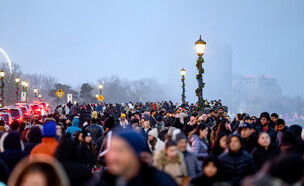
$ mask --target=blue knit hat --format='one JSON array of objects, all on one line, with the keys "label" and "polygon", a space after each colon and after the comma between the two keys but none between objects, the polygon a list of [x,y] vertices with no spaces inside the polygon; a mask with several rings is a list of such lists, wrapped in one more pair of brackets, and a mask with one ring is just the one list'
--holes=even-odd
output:
[{"label": "blue knit hat", "polygon": [[118,136],[122,138],[127,142],[128,142],[133,149],[136,153],[138,155],[142,152],[144,151],[145,146],[143,138],[137,133],[133,132],[124,132],[122,133]]},{"label": "blue knit hat", "polygon": [[54,121],[46,121],[43,126],[42,135],[45,137],[55,137],[56,135],[56,122]]}]

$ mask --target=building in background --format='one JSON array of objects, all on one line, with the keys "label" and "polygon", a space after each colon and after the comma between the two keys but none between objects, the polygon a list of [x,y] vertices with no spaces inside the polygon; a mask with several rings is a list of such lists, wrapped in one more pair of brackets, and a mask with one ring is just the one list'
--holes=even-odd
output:
[{"label": "building in background", "polygon": [[234,75],[233,77],[232,90],[233,94],[232,99],[232,112],[244,112],[254,114],[256,115],[266,110],[273,110],[274,107],[281,104],[282,96],[282,89],[275,78],[268,76],[264,75],[260,76],[250,76]]}]

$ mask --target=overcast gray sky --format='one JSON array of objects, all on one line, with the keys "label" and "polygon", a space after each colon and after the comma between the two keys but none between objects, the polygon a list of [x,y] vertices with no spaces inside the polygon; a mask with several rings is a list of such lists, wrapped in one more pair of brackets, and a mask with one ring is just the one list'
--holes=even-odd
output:
[{"label": "overcast gray sky", "polygon": [[304,65],[304,10],[304,0],[258,0],[254,1],[244,0],[145,0],[113,0],[109,1],[93,0],[61,0],[43,1],[39,0],[23,1],[2,1],[0,8],[0,47],[6,51],[13,63],[19,64],[23,72],[50,74],[57,77],[61,82],[68,83],[75,86],[86,81],[95,82],[98,78],[115,74],[123,78],[133,80],[145,77],[155,77],[162,83],[171,84],[172,97],[180,97],[180,70],[183,66],[187,71],[186,83],[187,97],[191,102],[196,100],[194,91],[197,85],[195,78],[197,73],[195,65],[197,56],[194,47],[194,42],[201,36],[208,43],[205,55],[206,85],[207,96],[213,93],[208,88],[208,77],[212,72],[207,69],[216,69],[213,59],[222,54],[218,49],[222,46],[230,46],[232,50],[232,56],[233,72],[248,75],[268,75],[276,78],[283,89],[284,94],[304,96],[304,88],[302,84],[304,77],[303,69]]}]

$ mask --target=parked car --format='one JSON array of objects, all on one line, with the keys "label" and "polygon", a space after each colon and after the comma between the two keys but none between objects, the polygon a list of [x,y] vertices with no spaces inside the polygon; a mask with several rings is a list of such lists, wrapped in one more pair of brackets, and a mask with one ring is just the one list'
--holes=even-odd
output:
[{"label": "parked car", "polygon": [[27,121],[31,121],[32,115],[29,111],[28,107],[24,105],[18,105],[20,106],[16,106],[12,108],[20,108],[22,111],[23,116],[23,120]]},{"label": "parked car", "polygon": [[20,122],[21,120],[22,122],[23,118],[22,110],[19,108],[3,107],[5,108],[0,108],[0,112],[8,113],[11,114],[12,118],[15,119]]},{"label": "parked car", "polygon": [[0,112],[0,117],[4,120],[6,125],[10,125],[12,123],[13,119],[13,118],[10,113]]}]

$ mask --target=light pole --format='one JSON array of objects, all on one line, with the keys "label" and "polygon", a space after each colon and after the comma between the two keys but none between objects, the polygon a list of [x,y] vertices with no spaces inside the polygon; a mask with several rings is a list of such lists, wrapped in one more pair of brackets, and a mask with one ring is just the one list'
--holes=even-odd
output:
[{"label": "light pole", "polygon": [[181,82],[182,80],[182,104],[185,104],[185,97],[186,99],[185,92],[185,79],[186,71],[183,67],[180,72],[182,77]]},{"label": "light pole", "polygon": [[15,78],[16,86],[16,103],[20,102],[19,101],[19,88],[20,78],[18,77]]},{"label": "light pole", "polygon": [[[22,92],[25,92],[25,88],[26,82],[24,81],[23,80],[21,84],[22,86]],[[21,100],[22,102],[22,99]],[[25,102],[26,102],[26,101],[25,100]]]},{"label": "light pole", "polygon": [[26,98],[26,104],[28,101],[28,92],[27,87],[28,89],[29,83],[27,82],[25,82],[25,86]]},{"label": "light pole", "polygon": [[205,86],[205,82],[204,84],[202,75],[203,77],[204,70],[202,67],[202,63],[204,63],[204,60],[202,56],[204,55],[206,46],[206,42],[200,38],[202,37],[200,36],[199,40],[195,42],[195,46],[197,55],[198,55],[198,59],[196,65],[196,66],[198,70],[198,74],[196,77],[196,78],[198,82],[198,87],[196,90],[196,94],[198,97],[198,104],[197,111],[198,109],[200,116],[202,113],[203,109],[205,100],[203,98],[203,89]]},{"label": "light pole", "polygon": [[43,96],[39,95],[38,98],[39,96],[39,102],[41,102],[41,97]]},{"label": "light pole", "polygon": [[4,71],[0,71],[1,83],[1,107],[5,106],[4,105],[4,86],[5,86],[4,82],[5,72]]},{"label": "light pole", "polygon": [[103,84],[101,84],[101,83],[99,84],[100,96],[102,93]]},{"label": "light pole", "polygon": [[34,90],[35,101],[34,99],[35,104],[37,101],[37,95],[38,89],[36,87]]}]

